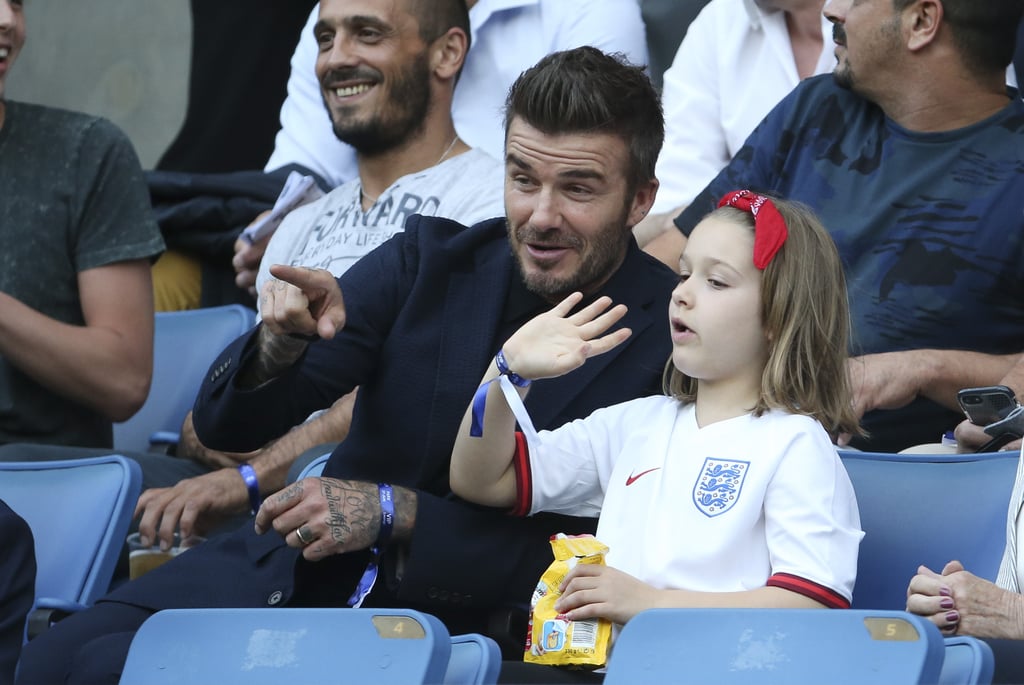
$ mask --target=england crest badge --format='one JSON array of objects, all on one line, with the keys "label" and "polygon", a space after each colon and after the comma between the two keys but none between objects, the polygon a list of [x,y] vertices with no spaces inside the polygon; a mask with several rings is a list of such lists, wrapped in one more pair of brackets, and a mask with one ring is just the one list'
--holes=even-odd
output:
[{"label": "england crest badge", "polygon": [[741,461],[706,458],[700,474],[694,486],[693,493],[694,502],[699,511],[709,517],[717,516],[729,510],[738,500],[750,461]]}]

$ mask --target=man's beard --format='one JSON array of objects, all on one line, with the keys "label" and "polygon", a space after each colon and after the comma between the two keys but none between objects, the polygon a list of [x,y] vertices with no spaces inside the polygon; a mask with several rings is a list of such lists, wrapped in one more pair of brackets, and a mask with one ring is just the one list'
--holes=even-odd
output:
[{"label": "man's beard", "polygon": [[854,82],[852,74],[848,63],[843,67],[837,64],[836,68],[832,72],[834,82],[841,88],[852,91]]},{"label": "man's beard", "polygon": [[864,38],[859,41],[861,48],[859,52],[860,59],[856,70],[850,58],[850,53],[845,26],[833,25],[833,40],[845,48],[845,61],[837,64],[832,76],[838,86],[852,91],[868,99],[873,99],[877,93],[877,83],[886,76],[883,72],[891,70],[890,64],[901,58],[901,24],[898,15],[880,24],[871,42],[865,43]]},{"label": "man's beard", "polygon": [[557,244],[579,250],[584,246],[584,242],[575,235],[562,233],[556,229],[541,231],[524,226],[517,229],[506,222],[510,236],[516,237],[510,243],[519,273],[528,290],[550,302],[558,302],[577,290],[588,294],[596,286],[605,282],[619,266],[628,248],[631,232],[624,226],[628,212],[628,207],[616,221],[607,223],[590,241],[589,252],[581,253],[581,261],[575,272],[567,276],[559,276],[543,270],[536,269],[528,273],[524,267],[518,248],[530,242],[545,243],[544,237],[556,238]]},{"label": "man's beard", "polygon": [[[837,63],[832,73],[835,83],[840,87],[848,90],[852,90],[853,84],[853,78],[848,58],[845,63],[840,63],[837,58]],[[844,28],[838,24],[833,24],[832,30],[833,42],[837,45],[846,46],[846,33]]]},{"label": "man's beard", "polygon": [[[424,54],[410,61],[407,67],[403,68],[391,83],[385,111],[377,113],[370,120],[354,121],[342,110],[335,120],[329,108],[328,113],[332,118],[333,130],[338,139],[350,145],[358,152],[365,155],[379,154],[399,146],[423,130],[432,103],[429,83],[429,68]],[[324,80],[351,80],[360,69],[339,69],[328,74]]]}]

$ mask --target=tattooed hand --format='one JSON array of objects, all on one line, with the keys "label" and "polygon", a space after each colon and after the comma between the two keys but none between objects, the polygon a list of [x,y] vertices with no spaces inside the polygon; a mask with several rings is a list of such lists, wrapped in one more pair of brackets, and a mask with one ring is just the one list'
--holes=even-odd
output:
[{"label": "tattooed hand", "polygon": [[258,338],[258,354],[238,373],[239,386],[246,389],[254,388],[274,378],[292,366],[304,353],[309,343],[318,339],[331,339],[343,328],[345,320],[344,299],[335,277],[326,270],[275,264],[269,269],[274,278],[264,284],[260,298],[260,312],[262,323]]},{"label": "tattooed hand", "polygon": [[[373,545],[379,535],[381,511],[377,483],[325,478],[307,478],[292,485],[265,500],[256,516],[255,525],[257,534],[261,534],[272,528],[285,539],[286,544],[303,550],[303,557],[312,562],[331,555],[366,549]],[[411,528],[415,507],[415,498],[411,491],[395,487],[396,518],[395,525],[396,533],[405,534]]]},{"label": "tattooed hand", "polygon": [[261,292],[260,312],[264,325],[275,335],[292,334],[330,339],[344,326],[345,318],[344,300],[336,279],[328,270],[274,264],[269,268],[274,279],[266,283]]}]

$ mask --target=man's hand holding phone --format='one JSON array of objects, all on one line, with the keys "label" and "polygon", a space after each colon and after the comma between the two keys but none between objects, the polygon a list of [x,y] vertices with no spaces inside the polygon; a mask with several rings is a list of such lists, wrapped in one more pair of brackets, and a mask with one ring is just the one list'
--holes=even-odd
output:
[{"label": "man's hand holding phone", "polygon": [[[1018,404],[1012,389],[1002,385],[961,389],[958,393],[958,401],[971,425],[963,424],[957,428],[956,435],[959,446],[978,445],[976,452],[989,452],[1008,447],[1015,441],[1019,441],[1024,432],[1024,407]],[[982,426],[983,434],[974,428]],[[981,435],[989,437],[987,441],[982,440]]]}]

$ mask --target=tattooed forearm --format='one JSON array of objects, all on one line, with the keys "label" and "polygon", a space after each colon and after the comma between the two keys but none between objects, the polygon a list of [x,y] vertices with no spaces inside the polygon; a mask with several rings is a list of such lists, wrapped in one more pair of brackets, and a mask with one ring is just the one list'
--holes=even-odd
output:
[{"label": "tattooed forearm", "polygon": [[324,478],[320,480],[321,491],[327,502],[328,510],[327,528],[334,542],[349,549],[364,549],[370,547],[379,534],[380,524],[380,506],[376,484]]},{"label": "tattooed forearm", "polygon": [[237,382],[239,386],[244,389],[254,388],[276,377],[282,372],[293,365],[296,360],[300,358],[308,345],[308,342],[285,335],[275,335],[265,326],[261,326],[258,336],[258,351],[254,358],[239,372]]}]

